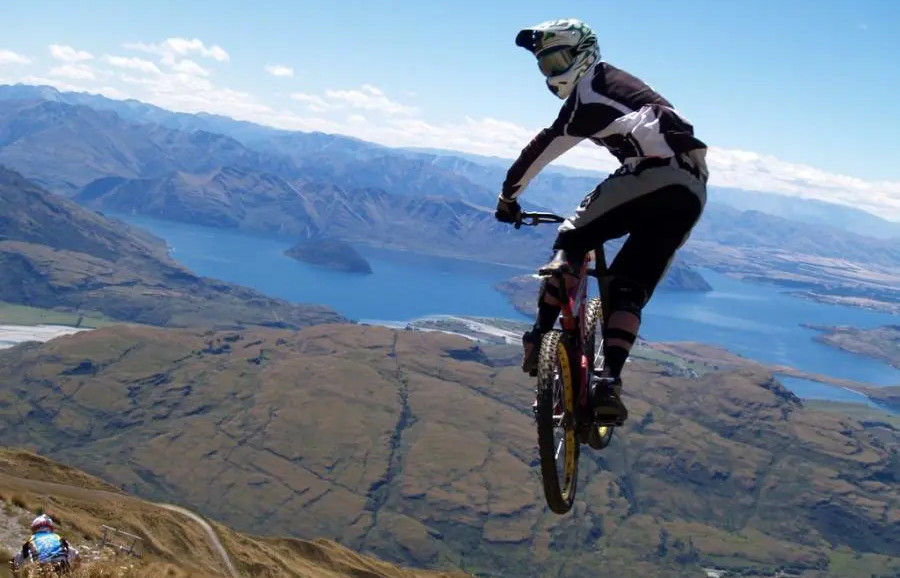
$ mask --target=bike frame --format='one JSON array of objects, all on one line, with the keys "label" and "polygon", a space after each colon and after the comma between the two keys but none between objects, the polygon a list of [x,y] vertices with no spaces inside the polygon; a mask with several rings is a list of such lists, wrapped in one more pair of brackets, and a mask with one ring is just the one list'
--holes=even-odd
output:
[{"label": "bike frame", "polygon": [[[562,300],[560,322],[564,333],[574,338],[576,350],[580,352],[580,364],[577,381],[578,393],[577,405],[584,410],[589,406],[587,385],[590,381],[590,370],[593,360],[587,358],[584,346],[589,336],[585,334],[585,317],[589,278],[593,277],[597,279],[598,289],[601,299],[601,307],[606,311],[602,278],[606,275],[605,253],[602,245],[587,252],[579,262],[570,260],[569,265],[570,272],[555,274],[560,284],[560,288],[564,289],[566,298]],[[514,225],[517,229],[524,225],[536,225],[540,223],[560,223],[565,219],[552,213],[521,213],[519,221]],[[567,282],[568,278],[574,278],[572,286]]]},{"label": "bike frame", "polygon": [[[588,407],[588,389],[586,385],[590,379],[590,362],[585,351],[585,345],[588,337],[585,333],[585,316],[589,279],[593,270],[590,266],[593,260],[593,252],[589,252],[578,266],[577,274],[565,273],[559,275],[560,286],[565,288],[566,298],[562,303],[560,321],[562,327],[566,334],[576,337],[575,350],[580,352],[580,364],[578,374],[578,405],[583,408]],[[574,279],[570,287],[569,278]],[[578,264],[570,262],[570,266]]]}]

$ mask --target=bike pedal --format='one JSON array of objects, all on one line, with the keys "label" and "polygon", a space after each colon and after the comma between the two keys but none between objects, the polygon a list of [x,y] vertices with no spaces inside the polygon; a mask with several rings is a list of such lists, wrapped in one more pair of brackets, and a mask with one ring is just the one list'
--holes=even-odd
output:
[{"label": "bike pedal", "polygon": [[594,421],[594,425],[604,427],[620,427],[624,425],[624,420],[617,418],[612,418],[606,419],[595,417]]}]

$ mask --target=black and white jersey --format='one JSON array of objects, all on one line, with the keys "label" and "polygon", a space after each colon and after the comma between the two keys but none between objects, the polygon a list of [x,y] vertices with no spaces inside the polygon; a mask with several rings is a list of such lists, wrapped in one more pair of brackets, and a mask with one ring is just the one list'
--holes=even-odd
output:
[{"label": "black and white jersey", "polygon": [[502,196],[509,199],[517,197],[528,183],[548,164],[586,138],[606,148],[626,167],[633,166],[648,158],[668,158],[706,148],[705,144],[694,136],[692,125],[674,109],[671,104],[640,79],[601,60],[578,83],[564,104],[556,121],[537,135],[523,150],[519,157],[510,168],[503,186]]}]

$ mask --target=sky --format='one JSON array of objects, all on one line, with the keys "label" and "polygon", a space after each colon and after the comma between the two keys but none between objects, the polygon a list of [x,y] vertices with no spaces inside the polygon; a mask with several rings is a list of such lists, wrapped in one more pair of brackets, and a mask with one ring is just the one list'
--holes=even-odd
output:
[{"label": "sky", "polygon": [[[584,20],[598,35],[603,59],[646,80],[694,124],[697,136],[709,145],[710,184],[822,199],[858,207],[900,222],[900,64],[900,2],[893,0],[680,0],[538,2],[534,0],[394,0],[192,1],[30,0],[4,3],[0,55],[0,83],[43,84],[118,98],[133,98],[177,111],[217,113],[287,129],[345,134],[392,146],[424,146],[513,158],[536,132],[553,121],[562,103],[547,90],[532,55],[513,44],[518,29],[550,19],[572,17]],[[556,164],[606,171],[616,167],[612,156],[586,142],[559,159]]]}]

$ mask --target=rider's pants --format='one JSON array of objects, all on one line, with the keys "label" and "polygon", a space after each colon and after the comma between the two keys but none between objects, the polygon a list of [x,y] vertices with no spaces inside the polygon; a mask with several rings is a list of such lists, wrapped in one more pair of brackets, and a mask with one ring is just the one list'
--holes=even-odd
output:
[{"label": "rider's pants", "polygon": [[561,224],[554,249],[563,249],[570,255],[581,254],[598,247],[605,241],[629,234],[628,238],[610,265],[610,275],[625,277],[639,284],[643,288],[648,299],[667,270],[676,251],[683,245],[700,216],[706,201],[706,172],[689,171],[679,160],[674,159],[648,159],[633,169],[622,168],[598,185],[583,201],[573,217]]}]

